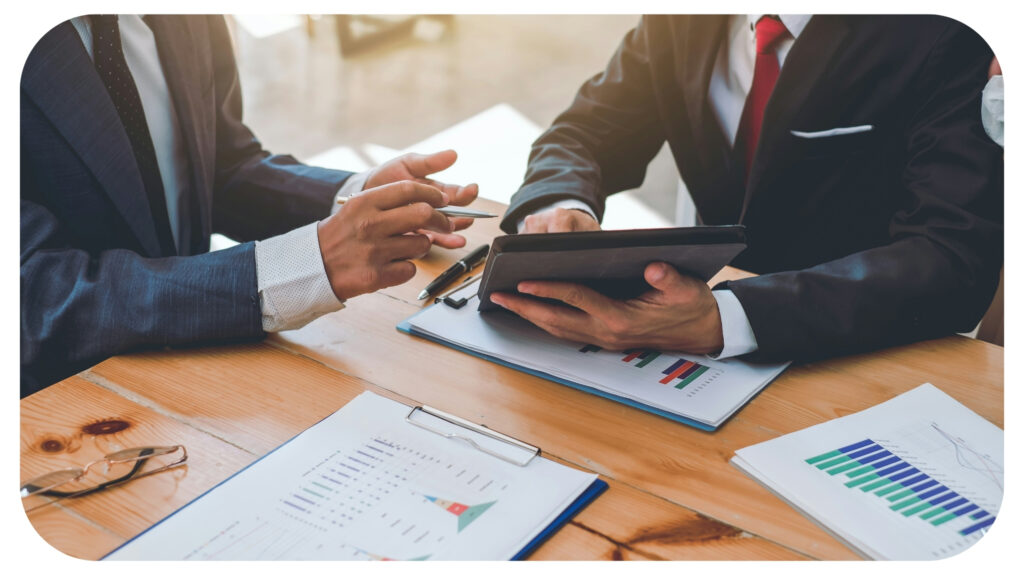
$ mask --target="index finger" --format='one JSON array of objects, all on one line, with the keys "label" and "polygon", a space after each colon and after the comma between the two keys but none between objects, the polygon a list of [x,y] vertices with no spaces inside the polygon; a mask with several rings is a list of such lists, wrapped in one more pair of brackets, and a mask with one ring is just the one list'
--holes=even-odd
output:
[{"label": "index finger", "polygon": [[555,336],[567,339],[581,337],[587,334],[593,334],[593,328],[591,316],[581,310],[553,304],[544,303],[537,300],[507,293],[496,292],[491,294],[491,301],[527,320]]},{"label": "index finger", "polygon": [[435,208],[443,207],[448,204],[448,198],[442,191],[432,186],[408,180],[388,184],[374,188],[359,195],[366,198],[367,203],[380,210],[388,210],[414,203],[423,202],[428,204]]},{"label": "index finger", "polygon": [[582,285],[564,282],[536,281],[523,281],[517,287],[520,292],[525,293],[539,297],[558,300],[593,315],[598,315],[606,311],[618,302],[592,289]]}]

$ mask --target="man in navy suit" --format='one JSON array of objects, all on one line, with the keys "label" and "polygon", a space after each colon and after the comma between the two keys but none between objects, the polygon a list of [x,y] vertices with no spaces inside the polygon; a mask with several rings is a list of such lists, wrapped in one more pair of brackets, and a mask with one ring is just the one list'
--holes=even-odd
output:
[{"label": "man in navy suit", "polygon": [[[408,155],[361,174],[305,166],[287,155],[270,155],[243,123],[238,74],[228,31],[221,16],[88,16],[62,23],[42,37],[27,59],[21,81],[21,389],[22,397],[110,356],[131,349],[260,337],[267,332],[296,328],[325,313],[340,309],[348,298],[409,280],[416,271],[410,260],[424,255],[432,244],[459,248],[466,240],[451,232],[469,225],[468,219],[448,219],[434,209],[448,203],[466,205],[476,197],[476,186],[445,185],[426,178],[456,161],[452,150],[428,156]],[[244,243],[229,249],[209,253],[210,234],[217,231]],[[361,195],[332,213],[337,195]]]},{"label": "man in navy suit", "polygon": [[649,347],[768,360],[810,360],[973,330],[993,297],[1003,259],[1002,150],[985,135],[979,110],[992,50],[974,31],[956,21],[934,16],[709,15],[705,16],[646,16],[625,38],[603,72],[586,81],[569,107],[533,145],[526,177],[501,223],[506,232],[538,233],[598,229],[606,196],[641,184],[648,163],[666,141],[704,224],[745,224],[749,245],[733,264],[762,275],[725,283],[715,289],[662,263],[651,262],[644,275],[652,290],[633,300],[618,302],[577,284],[523,281],[518,291],[570,304],[566,307],[515,294],[496,294],[491,299],[558,336],[616,349]]}]

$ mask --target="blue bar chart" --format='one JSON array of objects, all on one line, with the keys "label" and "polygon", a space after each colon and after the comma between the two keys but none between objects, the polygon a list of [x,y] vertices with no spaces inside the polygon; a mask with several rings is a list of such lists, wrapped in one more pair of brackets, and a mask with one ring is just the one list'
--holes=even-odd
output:
[{"label": "blue bar chart", "polygon": [[871,439],[865,439],[806,459],[805,463],[835,478],[848,488],[883,501],[891,511],[907,518],[924,521],[937,528],[954,529],[962,536],[968,536],[986,529],[995,522],[996,516],[961,494]]}]

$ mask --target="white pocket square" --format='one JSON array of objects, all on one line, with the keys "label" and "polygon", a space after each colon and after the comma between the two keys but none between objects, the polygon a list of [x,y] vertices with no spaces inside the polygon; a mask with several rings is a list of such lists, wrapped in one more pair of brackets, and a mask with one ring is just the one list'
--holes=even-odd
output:
[{"label": "white pocket square", "polygon": [[813,139],[823,138],[853,134],[857,133],[866,132],[873,130],[873,125],[860,125],[862,126],[844,127],[837,128],[821,131],[807,132],[794,130],[790,130],[792,135],[800,138]]}]

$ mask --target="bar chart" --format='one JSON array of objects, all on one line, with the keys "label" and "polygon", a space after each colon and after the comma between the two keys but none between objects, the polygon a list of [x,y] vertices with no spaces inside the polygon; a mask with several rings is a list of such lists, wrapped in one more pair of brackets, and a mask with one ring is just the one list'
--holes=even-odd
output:
[{"label": "bar chart", "polygon": [[937,528],[952,529],[964,537],[978,532],[982,533],[995,522],[996,516],[950,487],[873,440],[865,439],[806,459],[806,463],[842,482],[846,487],[882,501],[894,513],[924,521]]},{"label": "bar chart", "polygon": [[951,557],[972,547],[994,529],[1002,529],[1004,521],[997,522],[1004,496],[1003,431],[931,384],[926,383],[877,405],[738,450],[730,462],[820,525],[860,555],[875,559],[902,560],[930,560]]},{"label": "bar chart", "polygon": [[[668,365],[659,371],[662,377],[657,379],[658,383],[665,385],[670,385],[676,389],[681,390],[698,380],[708,384],[720,371],[692,360],[675,355],[652,350],[630,350],[622,353],[618,361],[642,369],[654,364],[658,367]],[[584,354],[595,353],[599,358],[602,348],[592,344],[587,344],[577,350]]]},{"label": "bar chart", "polygon": [[663,384],[673,384],[676,389],[682,389],[696,380],[709,371],[710,367],[681,358],[660,373],[666,376],[659,381]]}]

